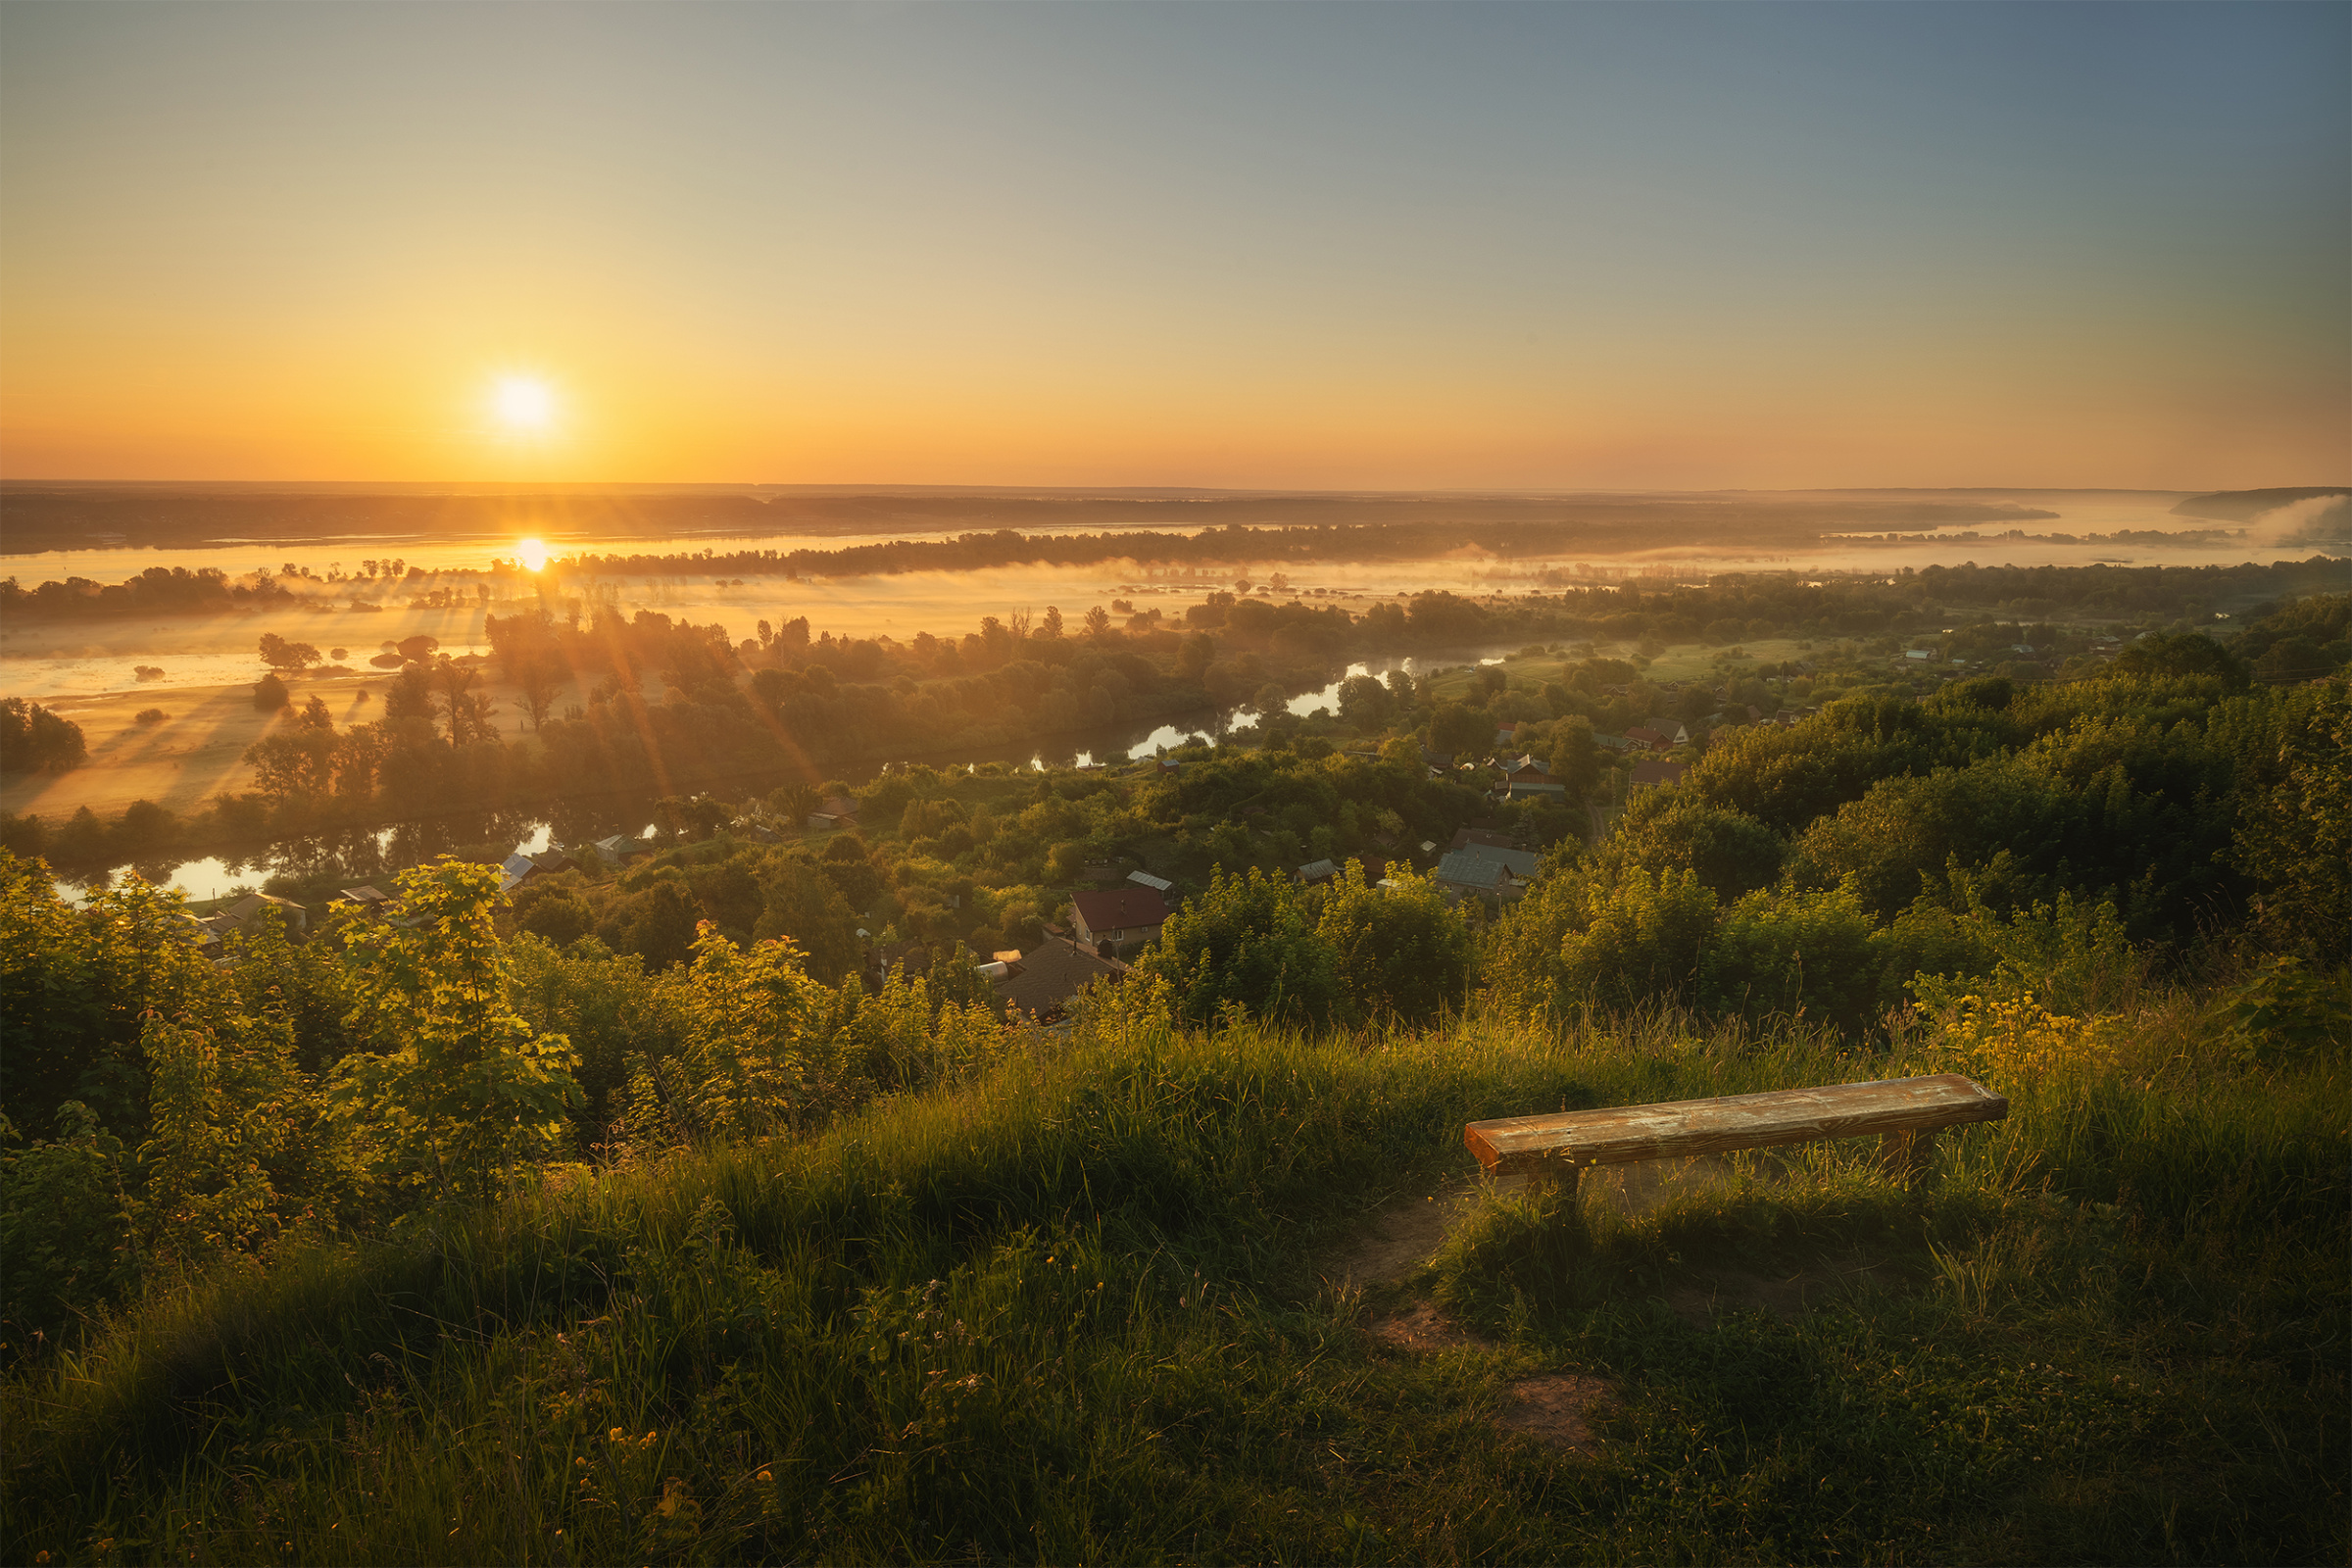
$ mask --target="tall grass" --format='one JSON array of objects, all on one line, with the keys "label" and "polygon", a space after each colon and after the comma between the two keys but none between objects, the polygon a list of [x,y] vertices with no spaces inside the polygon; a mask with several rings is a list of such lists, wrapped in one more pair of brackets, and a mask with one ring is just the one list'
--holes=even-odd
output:
[{"label": "tall grass", "polygon": [[[1369,1207],[1442,1168],[1459,1168],[1465,1119],[1937,1070],[1949,1042],[1931,1030],[1865,1056],[1817,1032],[1700,1027],[1673,1014],[1539,1031],[1485,1015],[1430,1031],[1314,1039],[1263,1025],[1187,1033],[1152,1017],[1098,1016],[956,1088],[881,1103],[822,1134],[578,1176],[367,1248],[316,1251],[146,1304],[4,1393],[7,1560],[588,1562],[736,1559],[1960,1560],[2342,1557],[2344,1082],[2332,1065],[2262,1071],[2205,1049],[2189,1008],[2153,1006],[2135,1020],[2132,1052],[2013,1085],[2010,1121],[1943,1140],[1933,1180],[1895,1188],[1852,1146],[1812,1146],[1633,1216],[1591,1197],[1572,1214],[1527,1200],[1489,1203],[1420,1281],[1494,1344],[1423,1358],[1383,1353],[1362,1331],[1370,1305],[1316,1267]],[[1556,1365],[1600,1371],[1621,1391],[1604,1451],[1573,1460],[1500,1434],[1490,1421],[1510,1376]],[[1677,1317],[1660,1299],[1707,1270],[1786,1271],[1864,1257],[1872,1283],[1801,1316]]]}]

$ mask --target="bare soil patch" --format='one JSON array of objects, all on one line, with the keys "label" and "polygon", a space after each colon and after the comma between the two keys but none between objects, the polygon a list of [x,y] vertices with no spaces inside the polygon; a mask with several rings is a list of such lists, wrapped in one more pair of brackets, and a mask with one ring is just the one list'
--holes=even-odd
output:
[{"label": "bare soil patch", "polygon": [[1397,1313],[1375,1320],[1368,1331],[1376,1342],[1394,1348],[1426,1353],[1466,1347],[1484,1349],[1494,1348],[1491,1343],[1467,1333],[1444,1314],[1433,1302],[1422,1300]]},{"label": "bare soil patch", "polygon": [[1366,1215],[1361,1232],[1334,1257],[1325,1274],[1335,1284],[1359,1288],[1401,1281],[1432,1257],[1454,1223],[1485,1199],[1486,1190],[1477,1176],[1450,1172],[1406,1190]]},{"label": "bare soil patch", "polygon": [[1523,1434],[1551,1446],[1586,1454],[1595,1453],[1601,1444],[1593,1426],[1615,1401],[1615,1388],[1608,1380],[1588,1374],[1552,1373],[1520,1380],[1508,1388],[1509,1403],[1495,1423],[1504,1431]]}]

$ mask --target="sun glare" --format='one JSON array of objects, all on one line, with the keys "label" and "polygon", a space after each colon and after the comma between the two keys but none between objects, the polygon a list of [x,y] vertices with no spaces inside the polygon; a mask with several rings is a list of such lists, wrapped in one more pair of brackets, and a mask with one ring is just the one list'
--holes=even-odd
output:
[{"label": "sun glare", "polygon": [[528,377],[507,377],[500,380],[494,392],[493,405],[498,417],[509,427],[519,430],[543,430],[551,424],[554,412],[554,397],[545,383]]},{"label": "sun glare", "polygon": [[548,560],[548,552],[544,542],[536,538],[525,538],[517,542],[517,555],[521,564],[529,571],[538,572],[544,568]]}]

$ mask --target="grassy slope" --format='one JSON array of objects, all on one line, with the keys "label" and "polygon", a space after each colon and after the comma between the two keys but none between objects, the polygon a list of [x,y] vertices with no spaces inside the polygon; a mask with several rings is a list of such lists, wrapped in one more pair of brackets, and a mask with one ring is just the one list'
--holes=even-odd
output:
[{"label": "grassy slope", "polygon": [[[2345,1083],[2336,1067],[2256,1070],[2210,1057],[2179,1006],[2139,1018],[2124,1064],[2011,1084],[2013,1118],[1945,1142],[1935,1181],[1903,1192],[1869,1172],[1866,1148],[1816,1146],[1754,1180],[1632,1218],[1496,1202],[1470,1220],[1407,1292],[1434,1292],[1497,1342],[1420,1357],[1381,1351],[1362,1331],[1373,1307],[1303,1264],[1408,1175],[1458,1160],[1458,1124],[1479,1115],[1834,1081],[1943,1065],[1931,1043],[1862,1061],[1806,1038],[1688,1037],[1669,1023],[1546,1037],[1483,1020],[1426,1037],[1318,1042],[1249,1028],[1207,1038],[1102,1019],[956,1092],[887,1104],[806,1144],[719,1152],[550,1189],[401,1246],[304,1258],[150,1306],[5,1403],[5,1560],[591,1562],[722,1559],[2343,1561]],[[1707,1263],[1776,1268],[1859,1252],[1889,1281],[1790,1321],[1736,1312],[1695,1327],[1658,1303],[1660,1290]],[[1601,1372],[1620,1386],[1600,1458],[1571,1459],[1491,1425],[1509,1378],[1553,1366]]]}]

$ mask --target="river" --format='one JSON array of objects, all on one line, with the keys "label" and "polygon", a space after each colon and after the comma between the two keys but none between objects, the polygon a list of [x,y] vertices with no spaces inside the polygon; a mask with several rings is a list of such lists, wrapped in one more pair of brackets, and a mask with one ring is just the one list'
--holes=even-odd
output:
[{"label": "river", "polygon": [[[511,853],[536,853],[556,844],[582,844],[620,834],[649,838],[656,832],[652,796],[634,796],[518,809],[465,812],[287,839],[244,855],[132,864],[131,868],[151,882],[181,891],[193,903],[259,889],[266,878],[279,873],[308,874],[338,865],[355,886],[445,853],[502,858]],[[1262,714],[1250,704],[1206,713],[1200,724],[1130,725],[1059,736],[1019,749],[919,756],[843,765],[835,776],[854,785],[867,783],[897,765],[968,766],[999,762],[1024,763],[1035,769],[1110,765],[1147,759],[1194,740],[1245,734],[1256,727]],[[1408,657],[1357,662],[1324,687],[1289,698],[1286,709],[1300,717],[1337,708],[1340,687],[1348,677],[1423,667]],[[61,894],[79,900],[101,877],[57,879]],[[1462,663],[1458,655],[1442,663]],[[1479,662],[1500,662],[1491,654]]]}]

